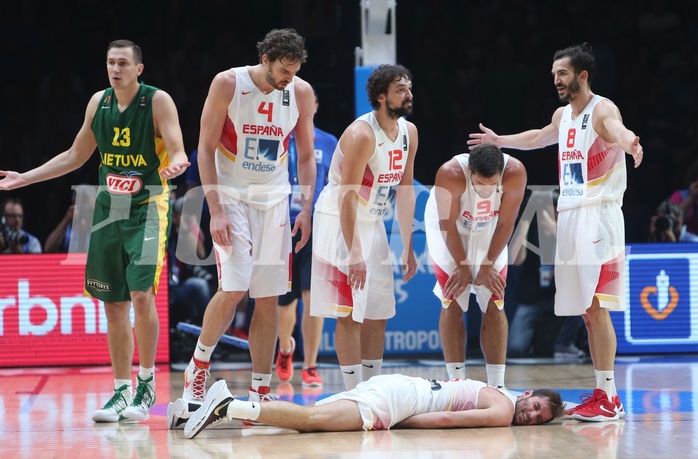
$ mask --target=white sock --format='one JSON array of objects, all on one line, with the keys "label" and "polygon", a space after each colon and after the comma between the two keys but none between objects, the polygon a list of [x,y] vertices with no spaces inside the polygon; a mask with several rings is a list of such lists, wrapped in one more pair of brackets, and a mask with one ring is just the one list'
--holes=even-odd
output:
[{"label": "white sock", "polygon": [[372,377],[380,374],[382,365],[383,359],[362,359],[362,380],[365,381]]},{"label": "white sock", "polygon": [[202,362],[210,362],[211,356],[215,349],[216,345],[210,346],[203,345],[199,339],[195,348],[194,354],[194,358]]},{"label": "white sock", "polygon": [[346,390],[351,390],[355,388],[362,380],[362,364],[359,363],[354,365],[344,366],[340,365],[340,369],[342,373],[342,376],[345,384]]},{"label": "white sock", "polygon": [[114,391],[115,391],[125,385],[127,386],[126,389],[131,395],[132,391],[132,383],[131,379],[114,379]]},{"label": "white sock", "polygon": [[269,387],[271,381],[272,375],[268,374],[254,373],[253,371],[251,378],[251,388],[258,392],[259,387]]},{"label": "white sock", "polygon": [[466,379],[465,362],[447,362],[446,367],[449,379],[450,380],[460,379],[462,380]]},{"label": "white sock", "polygon": [[261,409],[261,403],[259,402],[242,401],[235,398],[228,406],[227,410],[226,417],[232,419],[241,419],[254,421],[258,419]]},{"label": "white sock", "polygon": [[614,371],[596,371],[596,381],[597,387],[605,391],[610,401],[617,393],[615,384]]},{"label": "white sock", "polygon": [[486,364],[486,368],[488,383],[491,387],[500,388],[505,387],[504,381],[505,371],[506,365]]},{"label": "white sock", "polygon": [[155,382],[154,377],[154,367],[147,368],[142,366],[139,366],[139,371],[138,375],[140,379],[144,381],[148,380],[153,375],[153,379],[150,383],[151,386],[154,386]]}]

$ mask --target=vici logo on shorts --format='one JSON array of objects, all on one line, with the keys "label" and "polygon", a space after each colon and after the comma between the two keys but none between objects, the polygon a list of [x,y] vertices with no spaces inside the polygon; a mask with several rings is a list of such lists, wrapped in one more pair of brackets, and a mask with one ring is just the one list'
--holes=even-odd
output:
[{"label": "vici logo on shorts", "polygon": [[134,194],[140,191],[143,187],[143,183],[141,179],[138,175],[142,175],[138,172],[132,171],[130,172],[125,172],[124,175],[110,174],[106,175],[106,183],[108,191],[111,193],[123,195]]}]

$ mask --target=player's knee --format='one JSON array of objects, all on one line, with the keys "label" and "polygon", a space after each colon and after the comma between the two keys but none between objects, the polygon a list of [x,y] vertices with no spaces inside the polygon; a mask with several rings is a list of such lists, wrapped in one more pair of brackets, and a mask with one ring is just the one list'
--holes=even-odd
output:
[{"label": "player's knee", "polygon": [[154,296],[151,291],[146,292],[142,291],[133,291],[130,293],[133,306],[135,311],[138,312],[138,309],[142,309],[147,308],[154,305]]}]

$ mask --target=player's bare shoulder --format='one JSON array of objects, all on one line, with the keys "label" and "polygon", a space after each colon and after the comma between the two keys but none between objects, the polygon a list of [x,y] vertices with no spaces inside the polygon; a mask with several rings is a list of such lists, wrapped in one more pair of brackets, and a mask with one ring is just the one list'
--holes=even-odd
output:
[{"label": "player's bare shoulder", "polygon": [[508,198],[514,198],[520,203],[524,195],[527,183],[527,172],[523,163],[518,159],[512,156],[510,156],[505,166],[502,176],[502,186],[505,191],[504,196]]},{"label": "player's bare shoulder", "polygon": [[592,116],[593,127],[598,135],[605,139],[609,139],[608,126],[607,122],[623,121],[620,112],[616,104],[609,99],[603,99],[596,104],[593,109]]},{"label": "player's bare shoulder", "polygon": [[234,94],[236,89],[236,73],[234,68],[232,68],[227,70],[219,72],[213,79],[209,92],[209,97],[214,96],[222,98],[228,101],[232,100]]},{"label": "player's bare shoulder", "polygon": [[553,114],[552,117],[551,121],[551,125],[556,129],[560,127],[562,116],[562,114],[565,108],[565,106],[560,106],[562,107],[557,108]]},{"label": "player's bare shoulder", "polygon": [[503,179],[506,179],[507,176],[513,176],[526,175],[526,170],[524,164],[517,158],[513,156],[509,156],[509,158],[504,169],[503,174]]},{"label": "player's bare shoulder", "polygon": [[366,120],[357,119],[348,126],[340,137],[339,142],[341,150],[346,153],[350,151],[362,151],[368,154],[372,154],[376,147],[376,137],[374,131]]},{"label": "player's bare shoulder", "polygon": [[314,99],[314,95],[313,90],[310,84],[299,76],[295,75],[293,78],[293,82],[296,94],[302,97],[310,97]]},{"label": "player's bare shoulder", "polygon": [[595,120],[597,119],[602,120],[609,117],[621,119],[620,111],[613,101],[609,99],[601,99],[594,107],[592,115]]},{"label": "player's bare shoulder", "polygon": [[153,108],[156,112],[170,106],[174,105],[174,101],[170,94],[163,90],[159,88],[153,93],[152,100]]},{"label": "player's bare shoulder", "polygon": [[410,142],[417,142],[418,140],[418,130],[415,124],[409,121],[405,120],[405,121],[410,139]]},{"label": "player's bare shoulder", "polygon": [[441,187],[446,187],[457,193],[465,190],[467,183],[467,179],[462,167],[457,159],[454,157],[442,164],[437,171],[435,179],[435,185],[439,185]]},{"label": "player's bare shoulder", "polygon": [[308,82],[297,76],[294,76],[293,82],[296,101],[302,116],[303,114],[311,116],[314,115],[315,107],[315,95],[311,86]]},{"label": "player's bare shoulder", "polygon": [[94,117],[95,113],[99,106],[103,101],[106,90],[101,90],[94,93],[89,100],[87,104],[86,111],[86,117],[85,115],[86,120],[90,122]]},{"label": "player's bare shoulder", "polygon": [[478,398],[478,409],[486,409],[490,411],[490,426],[509,426],[512,422],[515,410],[515,405],[510,401],[508,397],[493,387],[484,387],[479,391]]}]

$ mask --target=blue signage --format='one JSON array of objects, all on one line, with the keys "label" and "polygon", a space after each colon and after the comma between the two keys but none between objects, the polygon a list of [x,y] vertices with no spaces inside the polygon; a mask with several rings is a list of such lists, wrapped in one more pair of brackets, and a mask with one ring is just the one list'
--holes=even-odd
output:
[{"label": "blue signage", "polygon": [[690,281],[698,276],[698,245],[691,243],[664,243],[662,244],[636,244],[629,246],[626,258],[626,290],[627,304],[625,313],[611,313],[618,339],[618,353],[645,353],[694,352],[698,350],[698,304],[695,287]]}]

